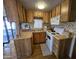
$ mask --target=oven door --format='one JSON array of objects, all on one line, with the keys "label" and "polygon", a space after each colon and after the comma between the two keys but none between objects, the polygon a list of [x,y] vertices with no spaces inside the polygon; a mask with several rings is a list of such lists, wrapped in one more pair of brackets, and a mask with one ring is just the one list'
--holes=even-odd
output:
[{"label": "oven door", "polygon": [[51,53],[53,50],[53,35],[51,34],[49,35],[48,33],[46,36],[47,41],[46,39],[46,44],[48,48],[50,51]]}]

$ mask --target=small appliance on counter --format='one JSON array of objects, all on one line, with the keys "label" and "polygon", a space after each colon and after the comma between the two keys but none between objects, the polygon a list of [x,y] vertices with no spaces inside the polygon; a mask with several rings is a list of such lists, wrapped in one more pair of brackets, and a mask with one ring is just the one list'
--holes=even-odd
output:
[{"label": "small appliance on counter", "polygon": [[30,24],[28,23],[21,23],[21,28],[22,30],[26,30],[30,29]]}]

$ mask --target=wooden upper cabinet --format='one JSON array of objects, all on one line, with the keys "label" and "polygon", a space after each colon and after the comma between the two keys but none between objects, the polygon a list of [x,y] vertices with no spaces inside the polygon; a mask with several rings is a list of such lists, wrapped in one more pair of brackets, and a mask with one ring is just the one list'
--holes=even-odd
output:
[{"label": "wooden upper cabinet", "polygon": [[48,12],[44,12],[43,15],[43,19],[44,23],[48,23],[49,21],[49,13]]},{"label": "wooden upper cabinet", "polygon": [[70,7],[71,5],[69,12],[70,10],[69,15],[69,20],[70,22],[75,21],[76,21],[76,0],[70,0]]},{"label": "wooden upper cabinet", "polygon": [[31,22],[33,22],[33,18],[36,17],[42,17],[44,22],[44,23],[48,23],[49,21],[49,12],[37,11],[27,10],[26,15],[27,13],[27,22],[33,23]]},{"label": "wooden upper cabinet", "polygon": [[56,11],[55,7],[52,11],[52,17],[55,17],[56,15]]},{"label": "wooden upper cabinet", "polygon": [[27,21],[26,18],[27,20],[26,15],[26,10],[23,6],[22,11],[23,9],[23,22],[27,22]]},{"label": "wooden upper cabinet", "polygon": [[68,17],[69,7],[69,0],[64,0],[61,4],[61,22],[67,22],[68,21]]},{"label": "wooden upper cabinet", "polygon": [[33,21],[33,16],[34,18],[33,11],[27,10],[27,22],[32,23]]},{"label": "wooden upper cabinet", "polygon": [[56,8],[56,16],[59,16],[60,14],[60,5],[57,5]]},{"label": "wooden upper cabinet", "polygon": [[62,0],[62,1],[59,5],[55,6],[55,9],[54,7],[50,13],[53,15],[50,17],[50,18],[60,15],[60,22],[64,22],[75,21],[76,17],[76,1],[74,0]]},{"label": "wooden upper cabinet", "polygon": [[16,0],[17,2],[17,6],[19,19],[20,22],[26,22],[26,16],[25,9],[22,4],[22,3],[17,0]]},{"label": "wooden upper cabinet", "polygon": [[34,17],[43,17],[43,12],[39,11],[34,11]]},{"label": "wooden upper cabinet", "polygon": [[3,0],[4,4],[4,5],[8,19],[8,20],[12,22],[13,21],[17,20],[18,18],[17,8],[16,4],[16,0]]},{"label": "wooden upper cabinet", "polygon": [[42,17],[44,22],[44,23],[48,23],[49,17],[49,13],[48,12],[38,11],[34,11],[34,17]]},{"label": "wooden upper cabinet", "polygon": [[17,1],[17,4],[18,14],[20,22],[23,22],[23,17],[22,8],[22,4],[21,3]]}]

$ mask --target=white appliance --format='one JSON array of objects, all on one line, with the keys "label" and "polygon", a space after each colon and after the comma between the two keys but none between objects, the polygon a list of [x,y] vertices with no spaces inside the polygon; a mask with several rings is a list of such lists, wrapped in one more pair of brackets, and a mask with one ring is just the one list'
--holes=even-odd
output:
[{"label": "white appliance", "polygon": [[65,27],[54,27],[54,30],[55,32],[60,34],[61,35],[62,35],[65,29],[63,28]]},{"label": "white appliance", "polygon": [[54,43],[53,38],[54,40],[53,36],[56,34],[63,34],[64,30],[64,28],[60,27],[55,27],[54,30],[56,32],[52,32],[46,31],[46,37],[47,41],[46,39],[46,44],[52,54],[53,51],[53,41]]},{"label": "white appliance", "polygon": [[51,18],[50,24],[53,25],[59,25],[60,21],[60,15],[58,16],[54,16],[56,17]]},{"label": "white appliance", "polygon": [[46,31],[46,37],[47,41],[46,39],[46,44],[50,51],[51,52],[53,52],[53,37],[55,34],[55,32],[50,32]]}]

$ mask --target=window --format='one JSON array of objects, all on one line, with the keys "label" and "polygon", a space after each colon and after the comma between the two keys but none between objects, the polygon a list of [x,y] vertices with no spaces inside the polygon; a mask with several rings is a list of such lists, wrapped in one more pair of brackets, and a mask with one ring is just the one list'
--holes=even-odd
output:
[{"label": "window", "polygon": [[43,23],[42,19],[34,19],[34,28],[41,29],[43,28]]}]

